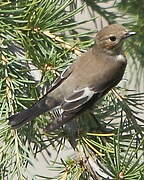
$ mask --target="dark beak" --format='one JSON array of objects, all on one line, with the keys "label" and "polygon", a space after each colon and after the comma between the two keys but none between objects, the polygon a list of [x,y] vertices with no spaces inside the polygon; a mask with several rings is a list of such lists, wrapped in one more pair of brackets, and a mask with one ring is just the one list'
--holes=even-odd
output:
[{"label": "dark beak", "polygon": [[127,38],[131,36],[136,35],[136,32],[130,32],[130,31],[126,33],[124,38]]}]

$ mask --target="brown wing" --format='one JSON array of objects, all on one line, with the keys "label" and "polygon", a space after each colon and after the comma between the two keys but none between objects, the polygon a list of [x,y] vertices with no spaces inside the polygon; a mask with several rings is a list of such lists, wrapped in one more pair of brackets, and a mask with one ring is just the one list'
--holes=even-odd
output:
[{"label": "brown wing", "polygon": [[93,99],[94,97],[94,101],[98,99],[98,98],[102,96],[103,92],[96,92],[91,89],[88,87],[85,88],[78,91],[74,91],[72,95],[65,99],[64,100],[62,104],[58,107],[59,109],[59,117],[58,117],[55,119],[53,121],[46,129],[48,131],[53,131],[63,125],[67,122],[69,121],[79,113],[85,107],[87,103],[91,102]]},{"label": "brown wing", "polygon": [[52,83],[48,89],[47,93],[46,94],[50,93],[52,91],[56,88],[66,79],[67,79],[72,72],[72,64],[71,66],[66,68],[60,75],[57,79],[56,77],[56,80]]}]

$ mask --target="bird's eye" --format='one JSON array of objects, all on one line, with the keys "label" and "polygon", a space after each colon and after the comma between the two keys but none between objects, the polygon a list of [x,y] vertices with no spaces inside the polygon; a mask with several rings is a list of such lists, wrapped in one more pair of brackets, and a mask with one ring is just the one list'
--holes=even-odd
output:
[{"label": "bird's eye", "polygon": [[116,37],[115,36],[111,36],[109,39],[112,41],[116,41]]}]

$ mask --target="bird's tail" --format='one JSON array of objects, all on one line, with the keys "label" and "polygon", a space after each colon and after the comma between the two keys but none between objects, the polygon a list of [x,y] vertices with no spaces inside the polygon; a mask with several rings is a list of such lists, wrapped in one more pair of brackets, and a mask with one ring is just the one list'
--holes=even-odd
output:
[{"label": "bird's tail", "polygon": [[45,112],[46,111],[43,111],[41,107],[40,109],[36,106],[32,106],[31,108],[24,110],[16,114],[11,116],[8,118],[9,122],[9,123],[13,129],[15,129],[19,128],[28,122],[33,120],[35,118],[41,114]]},{"label": "bird's tail", "polygon": [[56,99],[50,96],[44,95],[46,96],[44,96],[40,99],[31,107],[16,114],[11,116],[8,118],[9,122],[9,126],[10,124],[12,128],[15,129],[19,128],[28,122],[31,121],[38,116],[50,110],[57,105],[57,100],[54,100]]}]

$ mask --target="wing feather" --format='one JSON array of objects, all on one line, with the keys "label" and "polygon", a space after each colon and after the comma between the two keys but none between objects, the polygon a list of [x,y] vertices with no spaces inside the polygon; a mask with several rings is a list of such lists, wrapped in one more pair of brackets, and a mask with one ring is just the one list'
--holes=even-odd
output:
[{"label": "wing feather", "polygon": [[56,79],[49,87],[47,93],[42,97],[44,97],[49,93],[59,86],[63,81],[69,77],[72,72],[72,68],[73,66],[72,65],[68,67],[60,74],[61,75],[57,78]]},{"label": "wing feather", "polygon": [[92,100],[94,95],[94,99],[98,99],[102,94],[102,92],[96,92],[91,89],[87,87],[85,88],[80,90],[74,91],[72,95],[67,98],[65,98],[62,104],[58,107],[59,109],[59,113],[60,113],[59,117],[58,117],[45,129],[48,131],[52,131],[63,125],[69,121],[74,117],[85,107],[85,104]]},{"label": "wing feather", "polygon": [[91,90],[87,87],[78,91],[74,91],[74,93],[70,96],[69,97],[64,99],[64,101],[61,106],[64,112],[66,111],[68,112],[73,111],[81,107],[92,98],[92,97],[95,93],[95,92]]}]

